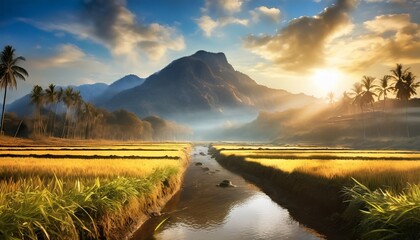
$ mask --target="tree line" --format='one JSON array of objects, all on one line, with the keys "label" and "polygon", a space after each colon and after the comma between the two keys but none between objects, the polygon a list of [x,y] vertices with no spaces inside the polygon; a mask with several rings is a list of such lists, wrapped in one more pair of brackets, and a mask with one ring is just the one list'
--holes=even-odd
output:
[{"label": "tree line", "polygon": [[[420,82],[416,81],[416,77],[410,69],[411,68],[404,68],[402,64],[396,64],[395,68],[391,69],[389,73],[378,79],[371,76],[363,76],[361,81],[355,82],[349,92],[345,91],[342,96],[340,102],[340,109],[345,112],[349,112],[350,107],[352,106],[355,113],[360,112],[362,115],[363,128],[365,129],[365,118],[364,114],[368,111],[372,113],[378,110],[378,108],[382,108],[382,111],[385,115],[387,107],[387,101],[392,99],[389,95],[395,95],[394,101],[399,101],[398,105],[393,107],[404,108],[405,112],[406,129],[406,133],[409,138],[410,135],[408,117],[408,109],[413,96],[417,95],[417,88],[420,87]],[[327,96],[328,99],[332,104],[334,96],[331,91]],[[382,106],[380,106],[380,101],[382,101]],[[364,137],[366,137],[366,133],[364,131]]]},{"label": "tree line", "polygon": [[345,91],[343,98],[347,97],[352,100],[351,104],[358,106],[362,109],[370,105],[372,108],[376,97],[378,101],[382,98],[384,105],[384,107],[390,93],[394,93],[396,98],[404,102],[408,102],[411,98],[413,96],[417,94],[416,89],[420,86],[420,82],[415,82],[416,77],[408,68],[404,68],[402,64],[396,64],[396,68],[389,71],[393,74],[385,75],[380,79],[370,76],[363,76],[361,82],[355,82],[351,90],[350,94],[347,95]]},{"label": "tree line", "polygon": [[[134,114],[123,109],[112,112],[102,109],[96,107],[90,103],[83,100],[80,92],[71,87],[61,88],[51,83],[47,88],[43,89],[40,85],[35,85],[30,94],[30,100],[35,109],[32,117],[26,121],[33,136],[42,136],[66,138],[91,139],[139,140],[169,140],[184,139],[191,135],[191,130],[185,127],[169,121],[160,118],[156,116],[146,118],[142,120]],[[24,57],[15,57],[15,49],[11,46],[5,46],[0,57],[0,88],[4,88],[4,95],[0,130],[3,135],[7,88],[17,88],[17,79],[25,80],[29,75],[27,71],[19,65],[21,61],[25,61]],[[15,117],[10,118],[15,121]]]}]

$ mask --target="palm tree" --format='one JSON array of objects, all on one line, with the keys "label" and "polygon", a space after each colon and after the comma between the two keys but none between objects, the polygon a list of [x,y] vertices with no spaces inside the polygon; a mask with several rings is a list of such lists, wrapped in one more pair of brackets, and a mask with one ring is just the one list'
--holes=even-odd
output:
[{"label": "palm tree", "polygon": [[[65,106],[66,106],[66,110],[64,118],[63,128],[62,137],[66,136],[65,135],[66,124],[68,121],[68,120],[72,105],[73,105],[73,99],[74,91],[72,87],[67,87],[64,91],[62,96],[62,100]],[[66,127],[68,128],[68,126]],[[68,131],[68,129],[66,130]]]},{"label": "palm tree", "polygon": [[35,85],[33,88],[33,89],[30,96],[31,98],[31,103],[35,105],[36,107],[34,123],[34,131],[38,133],[39,135],[41,132],[42,125],[41,114],[41,107],[44,101],[43,89],[39,85]]},{"label": "palm tree", "polygon": [[395,80],[395,86],[394,90],[397,94],[396,96],[397,98],[402,100],[404,98],[403,94],[404,90],[404,78],[406,75],[409,69],[403,69],[403,68],[402,64],[396,64],[396,68],[391,70],[391,72],[394,74],[390,76]]},{"label": "palm tree", "polygon": [[411,97],[417,94],[416,89],[420,86],[420,82],[414,82],[416,78],[416,77],[413,73],[409,71],[404,77],[405,84],[404,93],[403,91],[404,99],[406,99],[408,101]]},{"label": "palm tree", "polygon": [[396,97],[401,100],[405,102],[405,106],[406,126],[407,136],[410,137],[409,131],[408,120],[408,113],[407,111],[409,100],[412,96],[417,94],[416,92],[416,88],[420,87],[420,82],[414,82],[416,76],[412,74],[413,73],[409,71],[409,68],[403,69],[403,68],[402,64],[397,64],[395,69],[390,70],[394,74],[391,76],[395,81],[394,93],[395,91],[396,93]]},{"label": "palm tree", "polygon": [[362,93],[361,102],[362,106],[366,104],[370,104],[373,110],[374,96],[376,96],[376,95],[373,91],[373,89],[377,87],[377,85],[374,85],[375,79],[374,77],[368,76],[363,76],[362,81],[362,86],[364,89]]},{"label": "palm tree", "polygon": [[[363,108],[366,105],[370,104],[372,111],[374,111],[373,103],[375,102],[374,97],[377,94],[373,92],[373,89],[377,88],[377,85],[374,84],[375,80],[375,78],[370,76],[363,76],[362,81],[362,88],[364,89],[362,93],[361,101],[362,109],[362,114],[364,115]],[[366,137],[366,125],[365,123],[366,119],[363,115],[364,140]],[[379,129],[377,128],[378,136],[379,134]]]},{"label": "palm tree", "polygon": [[383,94],[383,98],[384,104],[383,102],[384,108],[384,113],[385,111],[387,95],[387,94],[393,90],[394,88],[390,83],[391,76],[389,75],[384,75],[380,80],[380,84],[375,90],[378,94],[378,101]]},{"label": "palm tree", "polygon": [[6,102],[7,88],[9,87],[13,88],[13,87],[17,88],[17,84],[16,79],[20,79],[25,80],[25,76],[28,77],[28,72],[23,68],[18,65],[19,62],[25,60],[25,58],[21,56],[15,58],[15,50],[11,45],[7,45],[1,53],[0,58],[0,88],[4,88],[4,94],[2,110],[1,122],[0,133],[3,134],[4,124],[4,118],[5,106]]},{"label": "palm tree", "polygon": [[[358,105],[363,115],[363,106],[362,101],[363,91],[363,87],[361,83],[359,82],[355,82],[352,87],[350,95],[353,96],[352,106],[353,104],[356,108],[356,110]],[[363,135],[365,138],[365,127],[364,118],[363,121]],[[357,120],[357,116],[356,114],[356,118]]]},{"label": "palm tree", "polygon": [[[81,96],[80,91],[76,91],[71,87],[67,87],[64,93],[62,98],[65,105],[67,109],[66,111],[63,130],[63,136],[69,137],[71,131],[70,127],[75,128],[75,122],[70,122],[71,119],[77,119],[76,113],[77,115],[79,111],[79,110],[83,103],[83,100]],[[67,124],[67,132],[65,135],[66,122]],[[75,133],[73,130],[73,134]]]},{"label": "palm tree", "polygon": [[58,91],[56,93],[56,97],[55,112],[54,110],[55,114],[53,116],[53,134],[51,135],[54,135],[55,129],[56,116],[58,115],[58,110],[57,112],[59,104],[59,103],[63,101],[64,91],[62,87],[60,87]]},{"label": "palm tree", "polygon": [[361,99],[363,92],[363,88],[361,83],[359,82],[355,82],[352,87],[350,95],[354,96],[353,97],[352,105],[359,106],[362,110]]},{"label": "palm tree", "polygon": [[[48,121],[52,118],[51,116],[52,114],[52,107],[57,104],[57,92],[55,89],[56,86],[54,84],[50,84],[46,90],[45,91],[46,102],[49,106],[49,108]],[[54,118],[53,118],[50,131],[50,135],[52,135],[54,128]],[[47,128],[48,126],[48,122],[47,123]]]},{"label": "palm tree", "polygon": [[81,120],[81,123],[85,123],[84,136],[85,140],[86,139],[90,138],[90,134],[92,127],[94,119],[95,114],[96,116],[96,111],[94,107],[91,103],[85,102],[82,105],[82,107],[80,109],[79,119]]},{"label": "palm tree", "polygon": [[75,91],[77,92],[74,92],[72,97],[73,101],[74,113],[74,120],[75,120],[73,124],[73,138],[74,136],[75,138],[78,121],[80,118],[81,113],[82,115],[82,107],[84,103],[84,102],[81,96],[80,91]]}]

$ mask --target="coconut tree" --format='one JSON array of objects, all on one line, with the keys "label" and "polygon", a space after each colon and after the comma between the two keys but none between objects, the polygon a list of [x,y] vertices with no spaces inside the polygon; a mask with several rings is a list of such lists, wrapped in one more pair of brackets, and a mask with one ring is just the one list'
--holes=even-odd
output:
[{"label": "coconut tree", "polygon": [[[404,69],[403,68],[402,64],[396,64],[396,68],[391,70],[392,75],[389,76],[395,80],[395,88],[394,90],[398,93],[398,91],[400,90],[397,88],[402,88],[402,87],[404,80],[404,76],[406,76],[409,69],[410,68]],[[398,96],[399,95],[397,93],[397,97],[397,98],[401,99],[402,98]]]},{"label": "coconut tree", "polygon": [[34,132],[36,132],[38,134],[42,133],[41,132],[42,125],[41,112],[41,106],[43,105],[44,101],[44,96],[42,87],[38,85],[35,85],[32,90],[30,95],[31,101],[31,103],[35,105],[36,108],[35,112],[34,123]]},{"label": "coconut tree", "polygon": [[[62,96],[62,100],[63,102],[66,107],[66,111],[64,117],[63,128],[62,137],[65,137],[66,124],[68,124],[68,120],[73,103],[73,99],[74,91],[72,87],[67,87],[64,91]],[[68,125],[67,127],[67,132],[68,130]]]},{"label": "coconut tree", "polygon": [[[377,97],[376,93],[373,92],[376,87],[377,89],[377,85],[374,84],[375,80],[375,78],[370,76],[363,76],[361,85],[363,89],[362,94],[361,100],[362,110],[362,114],[364,115],[363,109],[365,105],[370,105],[370,106],[373,112],[374,108],[373,104],[375,100],[374,97]],[[366,139],[366,126],[365,122],[366,120],[364,116],[363,117],[364,139],[365,137]],[[378,136],[379,134],[379,129],[377,128]]]},{"label": "coconut tree", "polygon": [[378,101],[383,95],[383,109],[385,113],[386,105],[387,94],[394,90],[394,86],[390,83],[391,76],[389,75],[385,75],[379,80],[380,82],[379,86],[375,88],[375,92],[378,93]]},{"label": "coconut tree", "polygon": [[353,98],[352,103],[352,105],[357,106],[359,106],[362,110],[361,99],[363,92],[363,88],[361,83],[359,82],[355,82],[353,85],[352,89],[351,87],[351,92],[349,93],[352,97]]},{"label": "coconut tree", "polygon": [[90,133],[92,128],[93,122],[96,114],[96,110],[92,104],[87,102],[83,102],[82,106],[80,109],[79,117],[80,121],[82,127],[84,123],[84,131],[82,128],[81,130],[85,132],[83,134],[85,139],[91,138],[90,137],[91,133]]},{"label": "coconut tree", "polygon": [[55,89],[56,86],[54,84],[50,84],[46,90],[45,88],[45,100],[47,105],[48,103],[49,110],[47,126],[46,126],[47,128],[49,124],[48,124],[52,117],[52,119],[51,127],[50,132],[50,134],[51,136],[54,130],[54,119],[52,116],[53,110],[52,112],[52,107],[56,105],[57,103],[57,92]]},{"label": "coconut tree", "polygon": [[377,85],[374,84],[375,80],[375,78],[370,76],[363,76],[361,86],[362,84],[363,92],[362,90],[361,104],[364,105],[370,104],[373,110],[373,104],[375,100],[374,101],[374,96],[378,96],[373,92],[376,87],[377,89]]},{"label": "coconut tree", "polygon": [[53,130],[52,128],[53,134],[51,135],[54,135],[56,119],[56,117],[58,114],[58,107],[63,100],[64,92],[63,88],[61,86],[56,92],[56,101],[54,113],[56,113],[53,116]]},{"label": "coconut tree", "polygon": [[82,113],[82,107],[84,103],[84,102],[81,96],[80,91],[75,91],[77,92],[74,92],[72,97],[73,101],[73,115],[74,113],[73,120],[74,120],[73,125],[73,137],[75,137],[78,121],[79,120]]},{"label": "coconut tree", "polygon": [[4,88],[4,94],[2,110],[1,122],[0,133],[3,133],[4,125],[4,116],[6,100],[7,92],[7,87],[13,88],[17,88],[17,84],[16,79],[26,80],[25,77],[28,77],[28,72],[18,64],[26,59],[23,56],[15,57],[15,50],[12,46],[8,45],[4,47],[4,48],[0,55],[0,88]]},{"label": "coconut tree", "polygon": [[397,96],[399,96],[399,99],[407,101],[413,96],[417,94],[416,89],[420,86],[420,82],[415,82],[415,79],[416,77],[412,72],[408,71],[403,78],[402,85],[401,82],[398,86],[397,92]]},{"label": "coconut tree", "polygon": [[405,106],[406,126],[407,136],[410,137],[409,131],[408,120],[408,111],[407,111],[409,100],[412,96],[417,94],[416,90],[420,85],[420,83],[415,81],[416,76],[411,72],[410,73],[409,68],[404,69],[402,65],[403,64],[397,64],[395,69],[390,70],[394,74],[390,76],[395,80],[395,84],[394,91],[396,93],[396,97],[402,101],[405,102]]},{"label": "coconut tree", "polygon": [[[354,86],[351,88],[350,96],[352,96],[352,100],[351,104],[356,107],[355,108],[357,111],[357,107],[360,107],[360,109],[363,115],[363,106],[362,101],[363,91],[363,87],[361,83],[360,82],[356,82],[352,85]],[[365,127],[364,118],[363,121],[363,135],[365,138]]]}]

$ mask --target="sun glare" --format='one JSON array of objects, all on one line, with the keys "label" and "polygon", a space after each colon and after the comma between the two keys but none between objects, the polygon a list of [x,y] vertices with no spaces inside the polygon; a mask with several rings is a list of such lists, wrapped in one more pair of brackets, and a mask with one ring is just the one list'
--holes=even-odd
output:
[{"label": "sun glare", "polygon": [[333,92],[336,90],[337,84],[337,83],[341,81],[342,77],[342,73],[335,69],[318,69],[313,73],[312,78],[311,76],[314,85],[314,89],[318,90],[317,91],[317,95],[321,97],[325,97],[327,93],[331,91]]}]

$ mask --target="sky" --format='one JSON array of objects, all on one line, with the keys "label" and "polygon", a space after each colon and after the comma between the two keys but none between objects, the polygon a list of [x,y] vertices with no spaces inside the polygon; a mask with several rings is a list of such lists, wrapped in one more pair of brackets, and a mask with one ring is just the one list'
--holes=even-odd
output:
[{"label": "sky", "polygon": [[322,98],[331,90],[338,97],[364,75],[380,78],[385,75],[398,63],[410,68],[415,75],[420,76],[420,0],[152,0],[1,0],[0,5],[0,48],[11,44],[16,50],[17,56],[23,56],[27,59],[22,65],[28,70],[29,76],[25,82],[19,81],[17,90],[8,92],[8,103],[28,93],[37,84],[46,87],[51,83],[61,86],[87,84],[99,82],[110,83],[128,74],[135,74],[144,78],[158,71],[175,59],[192,54],[199,50],[214,52],[224,52],[235,69],[248,75],[260,84],[275,88],[284,89],[294,93],[303,93]]}]

